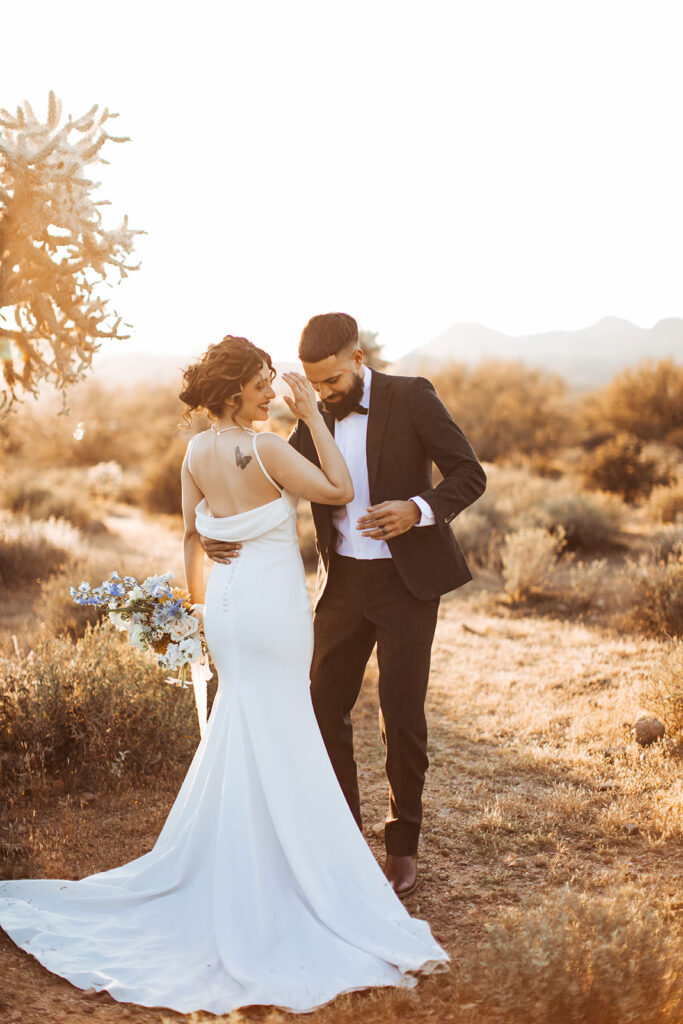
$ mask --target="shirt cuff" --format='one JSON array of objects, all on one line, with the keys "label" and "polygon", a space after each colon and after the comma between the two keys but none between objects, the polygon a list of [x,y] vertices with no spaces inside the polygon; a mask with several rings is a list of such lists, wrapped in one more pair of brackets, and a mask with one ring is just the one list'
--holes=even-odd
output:
[{"label": "shirt cuff", "polygon": [[415,496],[410,499],[416,504],[421,513],[421,518],[414,526],[419,527],[435,525],[435,514],[428,502],[419,496]]}]

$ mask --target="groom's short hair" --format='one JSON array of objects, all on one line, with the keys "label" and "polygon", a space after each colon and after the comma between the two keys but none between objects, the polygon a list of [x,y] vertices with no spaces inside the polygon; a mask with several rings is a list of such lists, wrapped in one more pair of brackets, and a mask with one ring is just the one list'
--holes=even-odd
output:
[{"label": "groom's short hair", "polygon": [[316,363],[336,354],[353,345],[357,348],[359,339],[357,320],[347,314],[341,313],[329,313],[312,317],[303,329],[299,346],[299,358],[304,362]]}]

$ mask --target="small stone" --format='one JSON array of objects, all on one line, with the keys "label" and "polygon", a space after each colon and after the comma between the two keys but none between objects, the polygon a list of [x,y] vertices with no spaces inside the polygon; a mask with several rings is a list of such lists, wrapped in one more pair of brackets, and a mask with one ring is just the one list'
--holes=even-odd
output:
[{"label": "small stone", "polygon": [[631,823],[627,823],[624,827],[624,831],[625,831],[627,835],[637,835],[639,832],[639,827],[635,824]]},{"label": "small stone", "polygon": [[91,987],[81,993],[84,998],[91,998],[98,995],[98,991],[95,987]]},{"label": "small stone", "polygon": [[643,716],[637,721],[633,727],[633,733],[637,742],[642,746],[647,746],[664,737],[666,731],[664,724],[655,717]]},{"label": "small stone", "polygon": [[79,799],[80,806],[84,807],[93,802],[97,799],[94,793],[87,792],[82,794]]},{"label": "small stone", "polygon": [[385,822],[383,821],[375,825],[371,828],[374,834],[380,836],[384,834],[385,830]]}]

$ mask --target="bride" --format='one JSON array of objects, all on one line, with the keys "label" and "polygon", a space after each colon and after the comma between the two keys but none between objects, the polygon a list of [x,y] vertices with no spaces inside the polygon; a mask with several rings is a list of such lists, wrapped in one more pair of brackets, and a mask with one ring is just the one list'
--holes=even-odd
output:
[{"label": "bride", "polygon": [[[185,568],[191,599],[205,610],[205,635],[220,680],[210,718],[187,775],[154,848],[147,854],[118,868],[77,881],[31,880],[0,882],[0,923],[14,941],[48,968],[79,987],[106,990],[117,1000],[189,1012],[203,1010],[222,1015],[245,1005],[262,1004],[299,1012],[312,1011],[341,993],[376,986],[414,986],[417,974],[445,968],[449,958],[434,940],[427,923],[410,917],[367,847],[335,778],[312,710],[308,676],[312,650],[311,611],[296,534],[296,498],[337,505],[349,501],[353,491],[347,467],[318,410],[313,389],[300,374],[284,374],[293,394],[287,405],[312,430],[321,467],[311,464],[275,433],[255,433],[251,424],[267,419],[274,374],[269,356],[244,339],[228,336],[185,371],[181,398],[190,410],[207,409],[213,426],[190,441],[182,469]],[[213,563],[204,600],[204,560],[199,535],[242,542],[240,556],[229,564]]]}]

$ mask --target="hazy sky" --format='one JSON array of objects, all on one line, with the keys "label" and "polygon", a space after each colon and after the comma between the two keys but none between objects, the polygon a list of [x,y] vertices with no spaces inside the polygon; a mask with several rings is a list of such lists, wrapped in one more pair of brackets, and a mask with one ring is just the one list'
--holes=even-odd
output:
[{"label": "hazy sky", "polygon": [[26,97],[42,112],[52,87],[75,116],[97,102],[121,113],[112,126],[134,141],[104,149],[112,164],[99,173],[112,218],[128,212],[131,225],[149,232],[138,244],[143,268],[115,293],[117,309],[135,328],[132,345],[159,352],[196,353],[226,333],[243,334],[281,358],[293,357],[302,326],[313,313],[340,309],[354,314],[362,326],[378,332],[389,356],[399,356],[457,322],[476,321],[512,334],[585,326],[608,314],[649,326],[663,317],[683,315],[683,176],[680,113],[683,78],[678,2],[614,0],[466,0],[343,0],[242,0],[98,4],[76,0],[25,1],[3,7],[0,49],[0,105],[11,108]]}]

